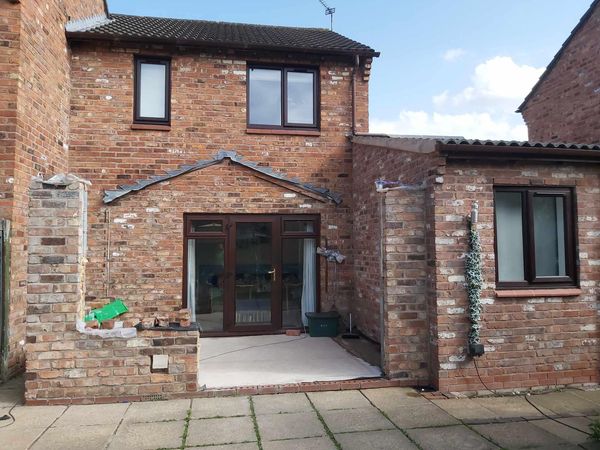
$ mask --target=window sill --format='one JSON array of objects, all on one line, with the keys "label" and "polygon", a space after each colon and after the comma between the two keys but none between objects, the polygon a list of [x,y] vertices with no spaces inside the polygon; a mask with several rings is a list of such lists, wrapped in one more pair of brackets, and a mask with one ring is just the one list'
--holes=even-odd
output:
[{"label": "window sill", "polygon": [[131,124],[130,129],[135,130],[143,130],[164,131],[168,131],[172,130],[170,125],[150,124],[146,124],[135,123]]},{"label": "window sill", "polygon": [[578,288],[560,288],[556,289],[532,289],[510,290],[496,290],[495,293],[496,297],[501,298],[519,298],[542,297],[570,297],[577,296],[582,294],[582,290]]},{"label": "window sill", "polygon": [[273,129],[269,128],[265,129],[257,128],[247,128],[246,131],[247,134],[254,134],[277,135],[287,135],[310,136],[320,136],[321,132],[318,130],[307,130],[285,129]]}]

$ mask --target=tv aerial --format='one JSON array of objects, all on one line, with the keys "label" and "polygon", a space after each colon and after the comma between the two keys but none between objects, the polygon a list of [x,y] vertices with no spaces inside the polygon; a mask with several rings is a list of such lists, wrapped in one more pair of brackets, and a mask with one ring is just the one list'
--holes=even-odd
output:
[{"label": "tv aerial", "polygon": [[329,15],[330,17],[330,28],[332,32],[333,30],[333,16],[336,10],[336,9],[331,7],[323,0],[319,0],[319,1],[325,9],[325,15]]}]

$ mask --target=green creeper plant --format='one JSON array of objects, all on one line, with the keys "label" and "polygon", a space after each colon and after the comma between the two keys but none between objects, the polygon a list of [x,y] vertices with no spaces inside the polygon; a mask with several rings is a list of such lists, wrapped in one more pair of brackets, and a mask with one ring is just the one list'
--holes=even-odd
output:
[{"label": "green creeper plant", "polygon": [[[476,225],[472,217],[468,217],[468,237],[469,249],[465,259],[465,277],[468,301],[469,305],[468,310],[468,314],[470,322],[470,326],[468,338],[470,344],[480,344],[480,331],[481,327],[480,323],[482,311],[481,294],[483,283],[481,246],[479,234]],[[478,207],[476,202],[473,207],[476,211]],[[476,212],[473,216],[477,216]]]}]

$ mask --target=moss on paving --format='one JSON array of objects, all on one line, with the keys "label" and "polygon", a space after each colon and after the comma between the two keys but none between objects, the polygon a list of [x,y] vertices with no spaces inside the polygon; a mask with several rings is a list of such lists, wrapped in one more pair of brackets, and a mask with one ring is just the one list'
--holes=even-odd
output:
[{"label": "moss on paving", "polygon": [[333,433],[329,428],[326,423],[324,419],[308,395],[305,392],[305,395],[308,401],[315,412],[319,421],[320,421],[326,432],[326,433],[338,450],[342,450],[342,448],[340,444],[335,437]]}]

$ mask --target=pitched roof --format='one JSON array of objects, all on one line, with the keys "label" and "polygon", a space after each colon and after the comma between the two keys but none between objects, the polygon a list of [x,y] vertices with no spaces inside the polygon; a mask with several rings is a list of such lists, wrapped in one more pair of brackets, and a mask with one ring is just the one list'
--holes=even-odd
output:
[{"label": "pitched roof", "polygon": [[131,193],[142,190],[152,185],[173,179],[173,178],[220,163],[227,160],[247,168],[276,181],[280,181],[294,186],[299,189],[331,201],[337,205],[343,202],[341,195],[334,193],[327,189],[318,187],[308,183],[304,183],[295,178],[291,178],[281,173],[275,171],[269,168],[260,166],[256,163],[246,161],[234,151],[225,151],[221,150],[211,160],[200,160],[193,164],[183,165],[174,170],[128,185],[121,185],[115,190],[106,190],[103,200],[104,204],[108,204]]},{"label": "pitched roof", "polygon": [[529,101],[535,94],[541,85],[559,61],[563,53],[574,38],[587,22],[592,15],[596,7],[600,5],[600,0],[594,0],[586,12],[581,18],[579,22],[572,31],[552,60],[548,65],[536,83],[516,111],[517,113],[521,113]]},{"label": "pitched roof", "polygon": [[194,20],[111,14],[109,20],[98,24],[72,24],[67,27],[67,37],[90,40],[111,40],[133,42],[155,42],[208,47],[289,51],[324,54],[356,55],[376,57],[380,55],[368,46],[326,29],[276,26]]}]

